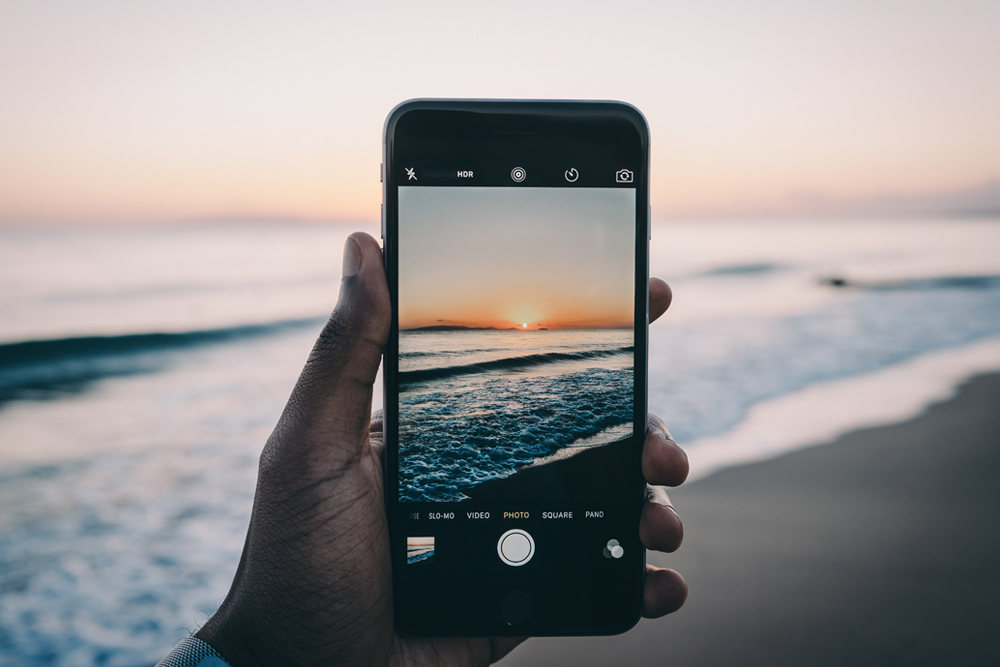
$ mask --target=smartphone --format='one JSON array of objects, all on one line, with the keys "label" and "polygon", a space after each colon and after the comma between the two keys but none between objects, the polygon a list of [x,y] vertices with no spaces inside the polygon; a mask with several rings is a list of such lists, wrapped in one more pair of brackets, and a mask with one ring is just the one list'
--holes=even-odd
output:
[{"label": "smartphone", "polygon": [[392,327],[384,358],[385,495],[391,546],[395,625],[403,633],[421,636],[576,635],[614,634],[632,628],[641,614],[645,553],[637,532],[645,492],[639,461],[647,420],[648,240],[649,132],[641,112],[620,102],[412,100],[395,107],[385,122],[383,176],[383,234],[385,263],[392,303]]}]

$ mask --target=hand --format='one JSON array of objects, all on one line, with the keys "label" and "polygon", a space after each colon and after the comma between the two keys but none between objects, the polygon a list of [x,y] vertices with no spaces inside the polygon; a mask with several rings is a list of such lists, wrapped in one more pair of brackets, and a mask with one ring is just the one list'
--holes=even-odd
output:
[{"label": "hand", "polygon": [[[390,303],[380,247],[372,237],[357,232],[346,241],[339,304],[319,337],[281,417],[261,456],[257,489],[246,543],[231,590],[217,613],[196,634],[237,667],[256,665],[401,665],[405,664],[484,665],[501,658],[524,639],[514,638],[443,639],[411,638],[394,633],[389,543],[383,499],[381,414],[369,421],[373,385],[390,326]],[[678,485],[687,477],[687,456],[673,443],[661,420],[651,416],[642,458],[643,474],[650,485]],[[647,548],[672,552],[681,542],[683,529],[661,486],[650,486],[639,533]],[[648,567],[644,592],[644,616],[657,617],[680,608],[687,594],[686,584],[675,571]],[[650,280],[650,320],[658,318],[668,308],[672,294],[665,282]]]}]

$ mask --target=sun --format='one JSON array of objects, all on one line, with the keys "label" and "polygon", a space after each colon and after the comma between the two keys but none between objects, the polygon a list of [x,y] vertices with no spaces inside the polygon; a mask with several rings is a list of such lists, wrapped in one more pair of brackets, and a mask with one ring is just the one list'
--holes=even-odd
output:
[{"label": "sun", "polygon": [[526,324],[528,323],[522,323],[522,328],[525,329],[526,329],[528,325]]}]

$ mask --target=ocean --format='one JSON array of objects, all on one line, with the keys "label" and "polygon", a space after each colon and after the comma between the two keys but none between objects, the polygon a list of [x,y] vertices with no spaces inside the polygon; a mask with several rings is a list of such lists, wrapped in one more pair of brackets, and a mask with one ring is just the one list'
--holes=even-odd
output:
[{"label": "ocean", "polygon": [[399,401],[400,465],[400,500],[418,502],[460,501],[467,499],[462,489],[514,474],[516,468],[548,458],[562,450],[598,446],[628,437],[633,431],[633,330],[436,331],[404,331],[400,333]]},{"label": "ocean", "polygon": [[[353,227],[251,223],[133,228],[0,229],[0,665],[150,665],[218,608],[235,571],[249,518],[258,455],[337,296],[342,242]],[[905,418],[949,394],[964,377],[1000,366],[1000,220],[942,219],[934,220],[674,222],[654,224],[650,268],[674,287],[674,304],[650,329],[650,405],[690,454],[694,479],[714,470],[829,441],[846,430]],[[577,399],[590,416],[568,430],[525,429],[523,419],[511,418],[504,426],[526,437],[518,463],[543,458],[622,423]],[[628,362],[612,332],[596,332],[584,349],[597,355],[559,359],[559,367],[608,371],[594,389],[613,392]],[[440,332],[421,335],[437,337],[437,355],[404,360],[415,382],[407,400],[427,400],[428,378],[454,348]],[[559,392],[551,364],[522,364],[523,388]],[[525,355],[563,354],[562,332],[532,332]],[[468,346],[479,357],[449,360],[452,366],[495,362],[488,334]],[[501,474],[496,466],[472,457],[464,474],[471,478]],[[459,374],[433,381],[483,382],[483,375]],[[460,494],[445,484],[413,493]],[[468,406],[469,425],[484,406]]]}]

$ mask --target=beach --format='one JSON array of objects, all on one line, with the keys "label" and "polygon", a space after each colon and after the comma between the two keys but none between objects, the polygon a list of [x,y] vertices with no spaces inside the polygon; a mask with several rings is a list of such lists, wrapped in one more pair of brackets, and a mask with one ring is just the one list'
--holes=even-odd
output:
[{"label": "beach", "polygon": [[[0,664],[150,666],[218,609],[239,562],[252,506],[259,456],[336,297],[343,240],[354,227],[251,223],[128,229],[0,230]],[[698,223],[654,224],[650,271],[671,283],[675,302],[649,332],[648,404],[691,455],[692,480],[672,495],[687,525],[687,542],[677,555],[650,557],[687,575],[693,593],[684,611],[614,639],[531,642],[509,664],[545,664],[547,647],[572,646],[578,663],[658,664],[671,646],[685,665],[706,650],[758,651],[780,652],[824,643],[827,630],[876,628],[860,609],[894,620],[898,613],[859,594],[931,553],[946,573],[970,563],[954,541],[889,549],[879,536],[903,539],[905,497],[881,507],[877,490],[900,488],[895,459],[918,466],[923,441],[893,440],[896,453],[886,453],[889,471],[865,482],[881,468],[858,465],[838,436],[857,429],[907,421],[971,376],[1000,370],[1000,230],[997,221],[944,219],[923,221]],[[450,334],[414,334],[439,340],[438,354],[413,358],[413,371],[484,363],[486,372],[417,383],[424,389],[499,379],[499,368],[517,366],[515,378],[540,391],[569,368],[619,368],[628,355],[604,354],[627,343],[592,341],[592,358],[558,343],[559,331],[476,333],[477,337],[523,335],[518,355],[489,352],[497,345],[454,346]],[[499,462],[506,472],[469,489],[469,503],[491,502],[502,486],[553,490],[552,471],[585,478],[584,463],[615,455],[613,445],[584,449],[546,446]],[[925,499],[943,527],[957,532],[957,481],[935,480]],[[594,400],[559,390],[568,409],[594,422],[609,415]],[[928,615],[912,631],[940,638],[946,622],[928,603]],[[826,576],[826,589],[782,579],[777,587],[763,564],[786,577]],[[842,602],[807,614],[790,602],[828,597]],[[591,443],[582,430],[558,442]],[[381,381],[377,378],[372,408],[382,407]],[[799,459],[819,462],[784,472]]]},{"label": "beach", "polygon": [[616,637],[577,639],[535,639],[515,651],[502,665],[847,665],[888,665],[997,664],[1000,650],[992,639],[998,621],[995,600],[1000,591],[1000,538],[995,531],[1000,522],[1000,373],[974,378],[961,387],[956,398],[929,407],[922,415],[904,423],[855,431],[823,446],[800,450],[773,460],[725,470],[670,492],[685,525],[685,542],[677,554],[649,554],[649,562],[681,571],[690,585],[689,599],[681,610],[663,619],[642,621],[633,631]]}]

